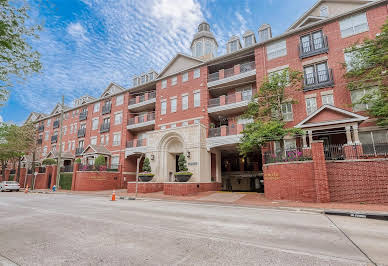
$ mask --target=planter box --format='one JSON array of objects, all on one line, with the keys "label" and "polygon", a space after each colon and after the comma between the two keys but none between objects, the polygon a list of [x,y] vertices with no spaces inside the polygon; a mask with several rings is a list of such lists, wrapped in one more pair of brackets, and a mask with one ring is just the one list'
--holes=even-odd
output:
[{"label": "planter box", "polygon": [[139,173],[139,180],[142,182],[148,182],[152,180],[154,176],[154,174],[151,174]]}]

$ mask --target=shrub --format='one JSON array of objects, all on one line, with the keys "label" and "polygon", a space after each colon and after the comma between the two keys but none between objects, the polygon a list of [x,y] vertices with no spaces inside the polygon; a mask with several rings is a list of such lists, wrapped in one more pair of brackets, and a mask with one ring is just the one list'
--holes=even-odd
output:
[{"label": "shrub", "polygon": [[101,166],[106,166],[105,157],[101,155],[100,155],[95,159],[94,166],[98,169],[100,169]]},{"label": "shrub", "polygon": [[71,190],[72,180],[72,173],[61,173],[60,176],[60,182],[59,187],[60,185],[61,189],[67,190]]},{"label": "shrub", "polygon": [[151,168],[149,158],[146,157],[144,160],[142,170],[144,172],[149,173],[151,172]]},{"label": "shrub", "polygon": [[178,161],[178,166],[179,172],[183,172],[188,171],[188,169],[186,163],[186,159],[184,154],[180,154]]},{"label": "shrub", "polygon": [[75,163],[81,164],[79,163],[81,163],[81,159],[79,158],[78,157],[75,161]]},{"label": "shrub", "polygon": [[48,159],[44,159],[42,162],[43,165],[52,165],[56,164],[56,160],[51,158],[46,158]]},{"label": "shrub", "polygon": [[15,175],[14,174],[10,174],[8,178],[8,181],[14,181],[15,179]]}]

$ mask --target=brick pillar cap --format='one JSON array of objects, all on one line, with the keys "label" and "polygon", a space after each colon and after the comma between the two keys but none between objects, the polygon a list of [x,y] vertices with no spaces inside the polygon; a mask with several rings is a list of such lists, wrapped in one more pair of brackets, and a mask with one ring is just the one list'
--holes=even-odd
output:
[{"label": "brick pillar cap", "polygon": [[321,140],[316,140],[311,143],[323,143],[325,141]]}]

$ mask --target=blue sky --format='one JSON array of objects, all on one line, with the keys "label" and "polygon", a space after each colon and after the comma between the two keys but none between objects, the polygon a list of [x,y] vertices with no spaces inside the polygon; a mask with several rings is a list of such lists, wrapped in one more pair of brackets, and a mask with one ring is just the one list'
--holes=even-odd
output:
[{"label": "blue sky", "polygon": [[32,45],[41,53],[42,72],[29,77],[25,82],[16,84],[10,89],[11,93],[8,103],[0,109],[0,114],[4,121],[22,123],[31,111],[50,113],[63,94],[65,95],[65,104],[72,105],[73,100],[83,95],[98,97],[109,84],[113,81],[127,88],[131,86],[132,77],[152,68],[159,72],[177,52],[190,54],[189,45],[199,23],[204,20],[208,22],[219,43],[218,55],[225,54],[225,44],[231,35],[241,35],[247,29],[254,31],[257,38],[257,28],[264,23],[271,24],[274,37],[282,33],[300,16],[314,4],[317,0],[140,0],[50,0],[55,5],[51,8],[43,8],[36,5],[34,0],[30,0],[32,20],[37,22],[44,21],[44,29],[39,40],[33,41]]}]

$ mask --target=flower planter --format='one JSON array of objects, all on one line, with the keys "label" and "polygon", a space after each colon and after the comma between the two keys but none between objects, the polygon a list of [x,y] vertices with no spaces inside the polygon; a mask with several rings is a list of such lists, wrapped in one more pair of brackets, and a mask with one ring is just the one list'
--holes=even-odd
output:
[{"label": "flower planter", "polygon": [[176,173],[175,176],[176,181],[179,182],[186,182],[191,178],[192,174],[193,173]]},{"label": "flower planter", "polygon": [[148,182],[152,180],[154,175],[155,174],[147,173],[139,173],[139,177],[138,175],[140,181],[143,182]]}]

